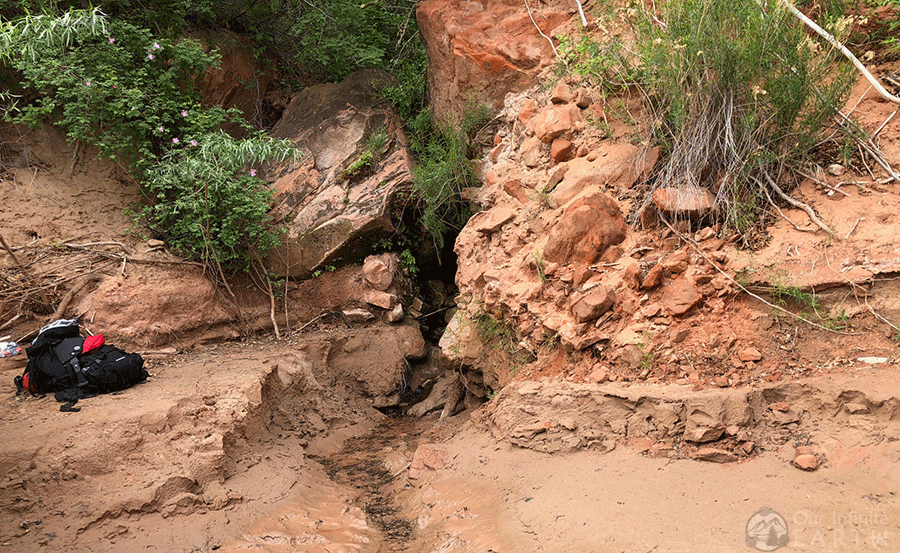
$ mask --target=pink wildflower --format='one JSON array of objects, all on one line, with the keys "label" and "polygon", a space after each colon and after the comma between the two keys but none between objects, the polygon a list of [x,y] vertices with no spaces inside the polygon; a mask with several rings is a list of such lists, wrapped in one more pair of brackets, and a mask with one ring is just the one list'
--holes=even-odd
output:
[{"label": "pink wildflower", "polygon": [[250,175],[253,177],[256,177],[256,171],[255,169],[251,169],[250,171]]},{"label": "pink wildflower", "polygon": [[111,44],[115,43],[115,39],[111,37],[108,39],[110,44]]},{"label": "pink wildflower", "polygon": [[173,144],[178,144],[180,142],[178,138],[176,137],[175,136],[172,140]]},{"label": "pink wildflower", "polygon": [[198,144],[196,140],[191,140],[190,142],[191,146],[197,146],[197,144]]},{"label": "pink wildflower", "polygon": [[149,60],[153,60],[154,59],[154,55],[152,53],[148,53],[148,56],[147,56]]},{"label": "pink wildflower", "polygon": [[186,110],[182,110],[181,113],[182,117],[187,117],[188,115],[188,111]]}]

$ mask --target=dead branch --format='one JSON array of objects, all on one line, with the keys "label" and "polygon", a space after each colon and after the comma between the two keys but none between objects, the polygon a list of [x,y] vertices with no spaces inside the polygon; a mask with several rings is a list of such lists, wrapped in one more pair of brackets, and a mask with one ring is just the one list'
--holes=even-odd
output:
[{"label": "dead branch", "polygon": [[846,197],[850,197],[850,195],[842,190],[838,189],[837,187],[833,187],[823,181],[796,169],[797,173],[802,176],[809,179],[815,183],[831,191],[839,193]]},{"label": "dead branch", "polygon": [[786,6],[791,13],[842,53],[846,57],[851,61],[856,68],[877,91],[883,98],[894,103],[900,104],[900,98],[894,96],[887,91],[849,50],[839,42],[830,34],[796,8],[792,3],[787,0],[781,0],[782,4]]},{"label": "dead branch", "polygon": [[783,212],[778,206],[772,199],[769,193],[767,188],[757,181],[767,198],[767,200],[781,218],[790,224],[797,230],[803,232],[816,232],[816,228],[801,227],[786,216]]},{"label": "dead branch", "polygon": [[63,314],[75,296],[90,283],[99,279],[99,275],[95,274],[91,274],[81,278],[63,297],[50,319],[51,322],[62,317]]},{"label": "dead branch", "polygon": [[20,312],[17,314],[5,323],[2,325],[0,325],[0,330],[4,330],[9,327],[24,314]]},{"label": "dead branch", "polygon": [[270,319],[273,325],[276,338],[276,340],[280,340],[281,338],[279,327],[275,315],[275,297],[271,282],[271,280],[266,272],[261,260],[260,261],[255,255],[252,260],[260,265],[256,270],[261,278],[265,281],[266,288],[262,291],[266,292],[270,300]]},{"label": "dead branch", "polygon": [[872,139],[875,139],[878,135],[883,129],[893,118],[900,110],[899,108],[893,112],[878,128],[872,135]]},{"label": "dead branch", "polygon": [[864,217],[860,216],[859,215],[856,221],[846,236],[844,240],[849,239],[850,235],[855,231],[861,221],[865,219]]},{"label": "dead branch", "polygon": [[331,311],[324,311],[317,316],[312,319],[298,328],[296,332],[300,332],[318,320],[326,316],[327,315],[331,314]]},{"label": "dead branch", "polygon": [[[149,264],[160,264],[187,265],[202,268],[206,268],[203,264],[191,261],[150,259],[137,257],[130,255],[130,250],[122,244],[117,242],[96,242],[98,243],[80,244],[76,244],[64,243],[63,245],[71,249],[76,249],[126,262]],[[88,248],[93,245],[117,245],[121,247],[126,251],[125,255],[103,250],[99,250]]]},{"label": "dead branch", "polygon": [[102,241],[98,242],[93,242],[82,244],[73,244],[65,242],[60,245],[72,248],[81,249],[86,249],[92,246],[110,245],[114,245],[120,247],[126,254],[131,255],[132,253],[130,249],[125,245],[119,242],[115,241]]},{"label": "dead branch", "polygon": [[742,285],[728,273],[722,269],[690,238],[681,233],[677,230],[666,220],[662,219],[663,222],[674,234],[687,243],[705,260],[714,268],[742,291],[755,299],[776,310],[820,329],[831,333],[848,336],[853,335],[858,335],[861,333],[852,333],[829,328],[779,306],[768,301],[758,295],[753,293],[746,287]]},{"label": "dead branch", "polygon": [[[20,269],[24,278],[29,281],[33,281],[33,278],[27,267],[21,263],[7,243],[4,238],[0,234],[0,244],[12,258],[14,262]],[[52,304],[49,298],[39,286],[35,287],[40,298],[42,304],[47,311],[53,311]]]},{"label": "dead branch", "polygon": [[[850,132],[849,134],[855,138],[858,145],[868,152],[872,157],[890,176],[894,180],[900,183],[900,176],[891,167],[878,147],[869,139],[864,140],[857,137],[854,133]],[[838,115],[835,119],[838,124],[843,127],[853,122],[839,111]]]}]

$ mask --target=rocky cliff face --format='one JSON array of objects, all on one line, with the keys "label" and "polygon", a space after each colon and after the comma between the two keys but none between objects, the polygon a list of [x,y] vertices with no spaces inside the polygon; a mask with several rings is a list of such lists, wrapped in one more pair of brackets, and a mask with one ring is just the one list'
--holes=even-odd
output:
[{"label": "rocky cliff face", "polygon": [[[526,52],[540,36],[527,18],[512,30],[510,15],[491,2],[446,6],[440,17],[448,28],[441,41],[433,37],[438,3],[423,2],[419,17],[430,55],[429,81],[435,101],[450,110],[451,100],[439,98],[449,89],[457,99],[482,93],[498,106],[492,145],[478,164],[485,185],[471,194],[479,209],[457,238],[459,308],[440,342],[444,356],[462,367],[470,391],[482,396],[501,388],[522,373],[557,376],[578,381],[670,381],[697,386],[735,386],[791,378],[802,365],[821,366],[823,356],[842,357],[829,332],[878,328],[880,322],[861,316],[879,309],[895,314],[898,308],[887,297],[852,300],[849,294],[822,290],[865,280],[872,293],[885,287],[873,276],[895,265],[883,248],[897,245],[877,222],[864,233],[859,225],[866,217],[835,202],[852,203],[855,208],[880,210],[870,202],[890,202],[882,189],[876,201],[862,188],[839,195],[807,180],[797,192],[835,225],[837,240],[796,230],[808,224],[804,212],[790,209],[768,229],[769,246],[754,252],[738,250],[731,236],[712,221],[703,222],[711,207],[706,198],[689,196],[674,188],[662,188],[648,196],[646,180],[659,156],[640,127],[640,100],[627,89],[612,96],[583,85],[572,75],[555,77],[548,68],[554,60],[548,47],[527,73],[515,64],[502,65],[501,74],[476,78],[476,61],[502,43],[506,52]],[[812,317],[821,324],[809,327],[756,297],[739,293],[739,285],[755,284],[760,291],[781,287],[809,290],[828,305]],[[875,127],[891,114],[883,102],[865,99],[865,85],[853,94],[870,112],[861,116]],[[894,351],[884,328],[862,340],[858,347],[880,357]],[[494,28],[492,43],[464,39],[470,27]],[[899,139],[895,130],[883,136],[882,150],[897,164],[895,149]],[[561,7],[556,13],[570,18],[556,29],[573,31],[577,21]],[[863,262],[852,250],[882,252]],[[828,187],[846,183],[820,172]],[[803,334],[818,333],[816,340],[797,340]],[[524,7],[503,6],[527,17]],[[846,320],[860,314],[857,324]]]},{"label": "rocky cliff face", "polygon": [[524,3],[515,0],[453,1],[427,0],[420,3],[417,10],[417,20],[428,55],[428,87],[430,104],[439,120],[455,123],[468,106],[483,104],[494,110],[501,108],[507,92],[524,90],[534,85],[540,72],[553,61],[553,48],[548,40],[540,35],[552,36],[571,18],[572,10],[569,1],[531,2],[531,16]]}]

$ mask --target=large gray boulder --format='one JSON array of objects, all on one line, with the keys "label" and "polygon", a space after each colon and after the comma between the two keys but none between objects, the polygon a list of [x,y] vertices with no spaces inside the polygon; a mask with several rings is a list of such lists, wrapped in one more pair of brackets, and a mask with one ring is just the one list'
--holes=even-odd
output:
[{"label": "large gray boulder", "polygon": [[274,175],[275,197],[272,216],[286,228],[281,245],[270,253],[268,265],[276,273],[297,278],[306,278],[317,269],[345,260],[361,259],[371,251],[371,245],[395,231],[390,218],[392,200],[398,191],[410,189],[412,181],[412,163],[398,116],[390,106],[379,99],[378,89],[394,84],[393,78],[383,71],[366,70],[355,73],[340,83],[322,84],[307,88],[292,99],[272,133],[275,137],[293,140],[305,153],[301,164],[284,167]]}]

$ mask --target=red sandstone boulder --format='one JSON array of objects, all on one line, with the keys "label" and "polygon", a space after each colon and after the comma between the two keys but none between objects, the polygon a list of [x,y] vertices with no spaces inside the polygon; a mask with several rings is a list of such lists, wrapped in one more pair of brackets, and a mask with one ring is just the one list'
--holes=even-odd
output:
[{"label": "red sandstone boulder", "polygon": [[[537,32],[528,12],[519,0],[486,0],[478,2],[459,0],[424,0],[417,6],[416,17],[428,58],[427,81],[431,105],[437,118],[442,121],[455,121],[465,110],[467,102],[477,101],[497,112],[502,106],[505,95],[509,92],[525,90],[535,84],[537,75],[546,67],[555,62],[555,56],[549,42]],[[544,35],[553,36],[558,28],[571,21],[568,1],[550,0],[532,7],[534,17]]]},{"label": "red sandstone boulder", "polygon": [[543,253],[545,260],[562,264],[570,263],[593,264],[607,247],[622,242],[626,235],[627,227],[620,209],[613,199],[596,189],[591,189],[578,196],[566,205],[559,221],[551,230]]}]

